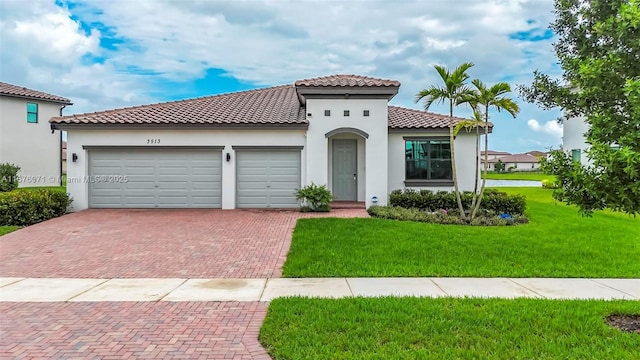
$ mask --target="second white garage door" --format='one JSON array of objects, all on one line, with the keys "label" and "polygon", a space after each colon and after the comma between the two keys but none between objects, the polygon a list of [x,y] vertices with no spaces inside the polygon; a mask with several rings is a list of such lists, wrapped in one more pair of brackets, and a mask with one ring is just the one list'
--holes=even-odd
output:
[{"label": "second white garage door", "polygon": [[300,188],[301,178],[301,148],[280,148],[276,149],[270,148],[241,148],[233,147],[236,151],[236,207],[241,208],[294,208],[299,206],[295,196],[296,190]]},{"label": "second white garage door", "polygon": [[95,208],[221,208],[221,148],[190,148],[168,147],[164,148],[89,148],[89,206]]}]

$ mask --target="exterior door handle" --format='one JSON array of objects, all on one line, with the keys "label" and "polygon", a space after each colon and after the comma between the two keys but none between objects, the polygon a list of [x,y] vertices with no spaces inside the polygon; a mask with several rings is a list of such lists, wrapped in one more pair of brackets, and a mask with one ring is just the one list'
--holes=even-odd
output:
[{"label": "exterior door handle", "polygon": [[357,174],[354,174],[353,176],[353,180],[356,181],[357,181]]}]

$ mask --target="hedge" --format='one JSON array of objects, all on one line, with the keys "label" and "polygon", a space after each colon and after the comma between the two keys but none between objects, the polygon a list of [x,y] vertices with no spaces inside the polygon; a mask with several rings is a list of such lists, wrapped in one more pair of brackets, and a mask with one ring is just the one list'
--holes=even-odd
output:
[{"label": "hedge", "polygon": [[[414,208],[425,211],[435,211],[443,209],[450,211],[457,211],[458,207],[455,195],[451,192],[434,192],[427,190],[422,190],[406,189],[404,190],[394,190],[390,195],[390,205],[410,209]],[[512,215],[523,215],[526,209],[526,197],[522,195],[511,195],[492,189],[486,189],[483,198],[480,208],[492,213],[506,213]],[[462,194],[462,202],[465,209],[469,209],[472,201],[472,193],[466,192]]]},{"label": "hedge", "polygon": [[483,216],[477,217],[469,223],[463,220],[458,216],[454,214],[442,211],[430,212],[413,208],[406,208],[395,206],[378,206],[374,205],[367,209],[370,216],[378,218],[407,221],[421,222],[443,224],[462,225],[485,226],[502,226],[522,224],[528,223],[528,219],[522,215],[515,215],[511,217],[505,218],[496,215],[488,216]]},{"label": "hedge", "polygon": [[47,220],[65,214],[72,201],[68,194],[57,190],[48,189],[26,190],[17,189],[13,191],[0,193],[0,226],[27,226]]}]

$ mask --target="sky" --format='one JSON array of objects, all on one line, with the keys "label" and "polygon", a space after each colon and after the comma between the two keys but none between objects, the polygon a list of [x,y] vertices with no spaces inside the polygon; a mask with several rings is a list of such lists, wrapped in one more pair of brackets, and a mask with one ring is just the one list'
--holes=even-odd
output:
[{"label": "sky", "polygon": [[[422,110],[424,105],[415,102],[415,93],[431,85],[442,85],[433,65],[443,65],[452,69],[464,62],[474,62],[469,74],[489,85],[503,81],[511,84],[513,91],[510,95],[522,109],[515,119],[507,113],[489,112],[495,127],[490,139],[490,149],[515,153],[559,147],[563,130],[556,120],[562,113],[558,110],[545,111],[521,99],[515,86],[531,84],[534,69],[558,78],[562,74],[552,47],[555,35],[548,27],[554,18],[553,0],[528,0],[314,1],[274,0],[270,1],[156,0],[97,0],[75,1],[53,0],[1,0],[0,5],[0,81],[6,82],[70,98],[74,105],[63,110],[65,115],[183,99],[293,83],[297,80],[334,74],[356,74],[401,81],[401,89],[389,104]],[[449,107],[436,103],[428,111],[446,114]],[[465,117],[472,116],[468,107],[459,107],[454,115]]]}]

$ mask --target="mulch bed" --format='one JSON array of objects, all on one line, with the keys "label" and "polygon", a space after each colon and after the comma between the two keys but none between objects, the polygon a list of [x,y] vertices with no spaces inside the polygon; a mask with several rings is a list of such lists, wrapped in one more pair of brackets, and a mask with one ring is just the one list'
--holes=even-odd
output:
[{"label": "mulch bed", "polygon": [[625,332],[629,332],[633,333],[640,334],[640,315],[623,315],[613,314],[615,315],[610,315],[605,318],[605,320],[609,326],[615,327]]}]

